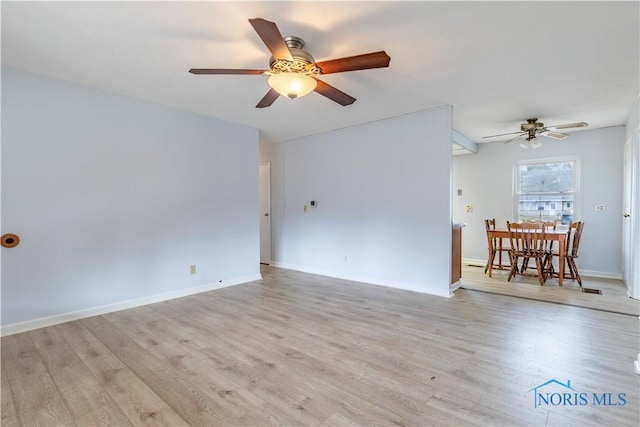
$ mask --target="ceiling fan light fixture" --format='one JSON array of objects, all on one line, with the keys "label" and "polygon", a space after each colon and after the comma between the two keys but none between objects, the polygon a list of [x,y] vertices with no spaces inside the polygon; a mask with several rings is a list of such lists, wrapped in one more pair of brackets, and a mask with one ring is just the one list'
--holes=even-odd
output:
[{"label": "ceiling fan light fixture", "polygon": [[524,137],[526,138],[518,144],[523,148],[527,149],[530,147],[534,149],[541,147],[542,143],[537,138],[538,136],[542,136],[554,139],[566,139],[569,135],[563,133],[551,131],[550,129],[566,129],[584,127],[588,126],[588,123],[582,122],[571,123],[546,127],[542,122],[539,122],[537,118],[526,119],[527,123],[521,123],[520,128],[520,132],[513,132],[482,137],[484,138],[488,138],[517,135],[505,141],[505,144]]},{"label": "ceiling fan light fixture", "polygon": [[294,99],[308,94],[314,90],[317,85],[317,81],[306,73],[283,72],[271,75],[268,80],[269,86],[282,95]]},{"label": "ceiling fan light fixture", "polygon": [[319,94],[343,106],[352,105],[356,99],[319,79],[320,74],[327,74],[389,67],[390,57],[383,51],[374,52],[334,59],[327,60],[317,63],[311,54],[304,50],[304,40],[294,36],[283,37],[276,23],[262,18],[253,18],[248,21],[271,54],[268,70],[248,69],[192,68],[188,71],[193,74],[225,75],[254,75],[269,76],[268,83],[271,88],[256,105],[257,109],[271,106],[276,99],[281,95],[294,99],[307,94],[314,90]]}]

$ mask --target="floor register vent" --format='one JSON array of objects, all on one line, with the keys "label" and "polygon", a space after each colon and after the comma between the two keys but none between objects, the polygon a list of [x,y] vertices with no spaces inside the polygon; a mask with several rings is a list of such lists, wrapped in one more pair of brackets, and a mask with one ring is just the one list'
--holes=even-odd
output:
[{"label": "floor register vent", "polygon": [[588,288],[581,288],[583,293],[597,294],[600,295],[602,294],[602,291],[598,289]]}]

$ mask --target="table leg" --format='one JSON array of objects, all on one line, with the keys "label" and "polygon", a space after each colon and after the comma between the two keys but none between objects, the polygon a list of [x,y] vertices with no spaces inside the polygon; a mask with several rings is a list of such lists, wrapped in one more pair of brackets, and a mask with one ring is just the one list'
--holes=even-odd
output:
[{"label": "table leg", "polygon": [[494,240],[492,235],[488,243],[488,269],[489,277],[492,277],[493,261],[492,253],[493,255],[494,253],[493,240]]}]

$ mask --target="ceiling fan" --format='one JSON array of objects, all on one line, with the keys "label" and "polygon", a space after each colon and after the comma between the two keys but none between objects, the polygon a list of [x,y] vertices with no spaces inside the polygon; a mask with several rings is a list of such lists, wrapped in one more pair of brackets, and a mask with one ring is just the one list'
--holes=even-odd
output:
[{"label": "ceiling fan", "polygon": [[255,107],[258,108],[269,107],[281,95],[294,99],[314,91],[343,106],[352,104],[356,99],[319,79],[320,75],[350,71],[389,67],[390,57],[382,51],[318,62],[304,48],[304,41],[300,38],[291,36],[283,38],[275,23],[261,18],[256,18],[248,20],[271,53],[268,70],[244,69],[190,69],[189,73],[198,74],[222,75],[226,74],[241,75],[261,75],[269,77],[268,83],[271,88]]},{"label": "ceiling fan", "polygon": [[589,125],[585,122],[580,122],[551,126],[546,126],[536,118],[527,119],[527,123],[522,123],[520,127],[521,131],[482,137],[485,138],[490,138],[511,135],[516,135],[516,136],[504,142],[507,143],[523,137],[527,137],[519,144],[524,148],[539,148],[542,144],[538,141],[533,141],[539,136],[543,136],[555,139],[563,139],[569,136],[563,133],[552,131],[554,130],[558,130],[585,127]]}]

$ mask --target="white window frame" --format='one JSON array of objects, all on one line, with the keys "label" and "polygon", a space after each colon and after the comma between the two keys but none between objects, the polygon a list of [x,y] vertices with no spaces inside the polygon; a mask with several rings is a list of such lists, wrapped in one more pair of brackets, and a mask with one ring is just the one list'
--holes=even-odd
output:
[{"label": "white window frame", "polygon": [[519,189],[520,184],[519,167],[521,166],[546,163],[574,162],[573,189],[573,216],[572,221],[577,221],[581,214],[580,191],[581,172],[580,171],[580,158],[576,156],[566,156],[562,157],[545,158],[522,160],[514,162],[513,168],[512,193],[512,219],[514,223],[520,221],[519,214],[519,202],[521,194]]}]

